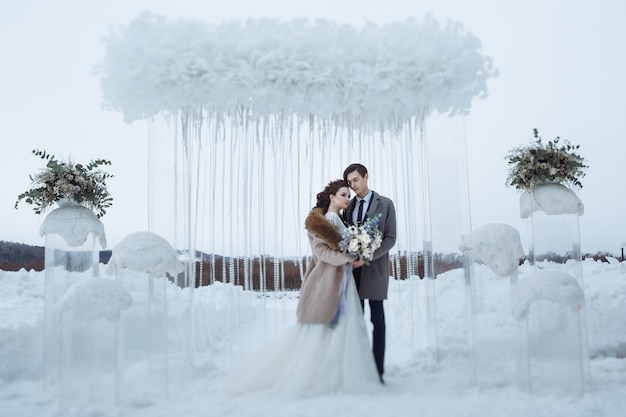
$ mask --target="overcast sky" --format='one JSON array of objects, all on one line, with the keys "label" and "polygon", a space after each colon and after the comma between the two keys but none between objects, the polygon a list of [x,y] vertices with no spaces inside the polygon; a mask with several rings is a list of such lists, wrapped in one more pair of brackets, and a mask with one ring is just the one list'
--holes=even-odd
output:
[{"label": "overcast sky", "polygon": [[367,21],[381,23],[413,17],[420,21],[427,12],[443,23],[450,19],[461,22],[467,30],[482,41],[484,54],[491,57],[500,74],[488,83],[489,97],[475,102],[466,122],[473,227],[496,222],[509,224],[523,232],[527,225],[519,216],[519,193],[504,187],[507,167],[504,157],[511,147],[528,144],[535,127],[546,140],[559,136],[581,146],[580,151],[590,164],[579,195],[585,205],[585,214],[580,218],[583,252],[610,251],[617,254],[626,240],[624,152],[624,132],[621,121],[625,112],[626,83],[622,80],[626,67],[623,41],[626,37],[626,4],[618,0],[583,1],[535,0],[522,2],[482,0],[407,0],[365,1],[319,0],[308,2],[288,0],[258,1],[248,0],[214,1],[114,0],[106,2],[24,0],[19,2],[2,2],[0,8],[0,137],[4,159],[0,167],[0,216],[2,220],[0,240],[42,245],[38,231],[41,219],[25,205],[16,211],[13,207],[16,197],[29,187],[28,175],[42,167],[42,161],[30,153],[32,149],[44,149],[61,157],[84,161],[99,157],[112,160],[116,180],[109,182],[115,204],[103,219],[111,247],[131,231],[147,229],[146,123],[124,124],[121,113],[102,110],[99,80],[91,71],[103,58],[103,38],[111,25],[125,25],[146,10],[173,18],[192,17],[209,22],[256,17],[317,17],[357,24]]}]

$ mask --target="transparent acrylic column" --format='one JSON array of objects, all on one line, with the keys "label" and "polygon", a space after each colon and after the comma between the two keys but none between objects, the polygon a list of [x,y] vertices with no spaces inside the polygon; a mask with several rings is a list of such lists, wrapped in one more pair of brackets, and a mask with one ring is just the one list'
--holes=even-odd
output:
[{"label": "transparent acrylic column", "polygon": [[125,402],[135,403],[169,397],[169,357],[167,319],[168,315],[168,287],[174,284],[175,277],[184,271],[184,265],[174,248],[162,237],[151,232],[135,232],[125,237],[115,246],[106,271],[115,275],[115,282],[132,296],[133,303],[122,312],[120,320],[120,335],[117,351],[120,358],[119,365],[121,399]]},{"label": "transparent acrylic column", "polygon": [[[518,279],[518,271],[519,261],[524,254],[519,233],[512,227],[505,224],[492,223],[479,227],[464,237],[461,246],[465,260],[466,304],[468,327],[468,347],[471,360],[470,381],[481,386],[500,386],[514,380],[515,346],[513,319],[511,317],[511,326],[502,326],[497,329],[489,328],[489,315],[497,312],[505,317],[510,317],[511,302],[508,298],[490,299],[484,296],[489,292],[485,288],[486,284],[492,288],[498,286],[505,288],[511,286],[511,291],[515,291]],[[480,279],[474,279],[474,270],[478,270]],[[489,276],[492,273],[503,279],[495,280]]]},{"label": "transparent acrylic column", "polygon": [[[521,218],[528,218],[530,240],[529,245],[529,258],[533,266],[532,277],[551,275],[548,274],[565,274],[580,288],[582,300],[577,311],[565,311],[556,304],[542,301],[532,308],[534,313],[528,323],[528,343],[531,348],[528,367],[529,371],[528,385],[532,392],[559,391],[565,390],[574,395],[582,395],[585,381],[589,379],[589,366],[586,311],[584,304],[584,285],[580,247],[579,218],[584,212],[583,204],[572,190],[559,183],[538,184],[535,189],[524,192],[520,199]],[[569,351],[562,347],[563,354],[559,356],[552,353],[551,346],[562,346],[569,343]],[[569,362],[560,369],[557,366],[564,360]],[[554,340],[560,334],[565,343]],[[573,371],[572,375],[565,374]]]},{"label": "transparent acrylic column", "polygon": [[518,321],[518,383],[523,390],[533,394],[582,396],[584,391],[583,349],[580,313],[584,303],[584,294],[574,277],[564,272],[545,270],[519,281],[515,287],[513,313]]},{"label": "transparent acrylic column", "polygon": [[[168,279],[165,275],[156,277],[144,272],[138,272],[124,268],[118,268],[115,274],[117,283],[132,294],[133,304],[120,317],[120,338],[118,348],[118,354],[120,358],[120,388],[122,401],[131,403],[168,397],[169,364],[167,321],[167,293]],[[144,372],[133,372],[141,368]]]},{"label": "transparent acrylic column", "polygon": [[60,301],[64,294],[72,284],[80,280],[93,278],[99,276],[99,252],[106,247],[106,241],[103,225],[95,215],[85,207],[75,206],[57,208],[48,214],[41,225],[40,234],[45,237],[45,271],[43,345],[43,380],[44,386],[52,386],[59,382],[61,373],[61,324]]}]

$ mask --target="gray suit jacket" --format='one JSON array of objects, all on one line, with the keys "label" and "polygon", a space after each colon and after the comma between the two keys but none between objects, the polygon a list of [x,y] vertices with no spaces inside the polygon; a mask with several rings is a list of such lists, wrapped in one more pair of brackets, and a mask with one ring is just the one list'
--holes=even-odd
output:
[{"label": "gray suit jacket", "polygon": [[[383,234],[383,238],[381,246],[374,252],[374,257],[369,266],[367,265],[362,266],[361,279],[359,294],[361,299],[383,300],[387,299],[389,278],[390,274],[389,252],[395,244],[396,238],[396,214],[394,204],[391,200],[373,191],[372,199],[366,214],[366,218],[372,218],[382,213],[378,227]],[[348,207],[343,214],[343,220],[349,224],[352,224],[352,214],[355,208],[357,198],[353,198]]]}]

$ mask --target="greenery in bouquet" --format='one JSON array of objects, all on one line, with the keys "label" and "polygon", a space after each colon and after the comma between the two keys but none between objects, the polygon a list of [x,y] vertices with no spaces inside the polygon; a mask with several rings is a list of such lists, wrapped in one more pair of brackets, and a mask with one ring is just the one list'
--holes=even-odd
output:
[{"label": "greenery in bouquet", "polygon": [[113,200],[107,188],[106,181],[114,176],[100,169],[105,165],[111,165],[110,161],[102,159],[93,160],[86,165],[71,162],[59,161],[54,156],[44,151],[33,150],[32,153],[47,161],[46,168],[34,175],[30,175],[31,183],[31,188],[18,196],[15,206],[16,210],[20,202],[24,201],[27,204],[32,205],[35,213],[40,214],[60,200],[66,199],[94,210],[98,218],[102,217],[111,205]]},{"label": "greenery in bouquet", "polygon": [[382,242],[382,232],[378,229],[381,213],[373,218],[368,218],[364,223],[348,226],[344,231],[339,246],[341,250],[355,256],[368,265],[373,258],[373,254],[380,246]]},{"label": "greenery in bouquet", "polygon": [[581,180],[585,175],[584,170],[587,166],[584,159],[577,152],[579,145],[574,146],[567,140],[561,143],[559,136],[544,145],[537,129],[533,129],[535,141],[532,145],[514,148],[507,154],[506,158],[510,166],[506,183],[507,187],[514,187],[521,190],[533,189],[539,184],[549,182],[570,184],[575,187],[582,188]]}]

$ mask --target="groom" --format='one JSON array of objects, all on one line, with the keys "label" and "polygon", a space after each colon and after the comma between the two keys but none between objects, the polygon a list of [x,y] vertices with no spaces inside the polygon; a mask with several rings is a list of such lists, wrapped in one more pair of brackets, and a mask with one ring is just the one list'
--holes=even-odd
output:
[{"label": "groom", "polygon": [[394,205],[390,199],[380,195],[368,188],[368,180],[369,176],[366,167],[360,164],[352,164],[344,170],[343,178],[356,194],[343,214],[344,220],[349,224],[361,223],[368,218],[373,218],[381,214],[378,228],[383,234],[381,246],[375,251],[370,265],[365,265],[359,260],[360,267],[355,267],[353,271],[357,289],[364,309],[364,300],[369,299],[371,321],[373,325],[373,352],[381,383],[383,383],[385,344],[385,320],[383,302],[387,297],[390,272],[389,251],[395,245],[396,235],[396,215]]}]

